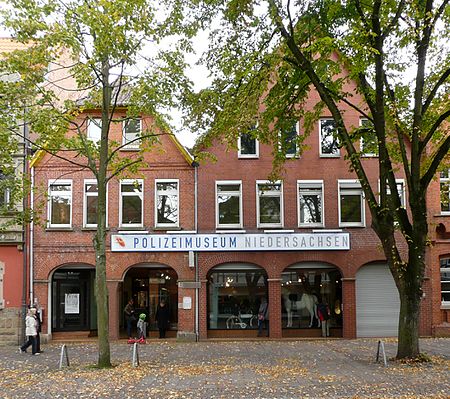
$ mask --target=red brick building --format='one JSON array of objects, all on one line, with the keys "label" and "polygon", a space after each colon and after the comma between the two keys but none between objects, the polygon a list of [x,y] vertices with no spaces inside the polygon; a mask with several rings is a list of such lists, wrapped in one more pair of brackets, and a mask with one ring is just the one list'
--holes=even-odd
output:
[{"label": "red brick building", "polygon": [[[35,208],[41,211],[41,219],[46,222],[33,227],[32,250],[33,296],[43,310],[43,334],[49,337],[66,332],[78,331],[81,335],[96,334],[96,311],[94,291],[95,256],[92,240],[96,225],[97,186],[93,175],[86,169],[82,169],[65,161],[41,152],[32,164],[34,184],[37,191],[33,200]],[[194,170],[191,157],[171,134],[164,134],[160,128],[159,144],[145,154],[146,167],[141,169],[139,175],[120,179],[113,179],[108,183],[107,222],[110,235],[120,233],[126,235],[133,233],[144,234],[151,232],[168,234],[182,230],[191,232],[194,228]],[[194,334],[194,308],[178,309],[178,304],[185,296],[194,297],[193,288],[183,288],[183,282],[194,281],[194,269],[189,267],[188,254],[179,252],[168,252],[114,253],[107,251],[107,283],[109,288],[110,328],[111,339],[119,338],[124,322],[123,310],[130,297],[134,299],[137,313],[147,313],[150,329],[157,329],[154,318],[157,305],[161,299],[165,299],[171,312],[170,329],[182,336]],[[110,139],[125,144],[153,123],[152,118],[145,117],[135,120],[112,123]],[[98,114],[93,112],[82,116],[86,118],[86,134],[89,139],[94,140],[99,137]],[[130,158],[134,156],[138,148],[132,143],[125,146],[120,155]],[[126,116],[118,111],[114,118],[119,119]]]},{"label": "red brick building", "polygon": [[[267,177],[272,169],[272,147],[259,143],[248,134],[240,136],[237,151],[217,142],[208,149],[218,160],[198,165],[171,135],[162,135],[160,146],[145,155],[148,165],[136,176],[110,182],[108,188],[108,222],[110,246],[107,253],[107,276],[110,298],[110,334],[113,339],[124,335],[123,308],[130,297],[134,298],[137,311],[147,313],[152,335],[157,328],[154,318],[156,306],[162,298],[169,302],[171,327],[170,335],[188,339],[218,337],[255,337],[257,333],[257,313],[263,298],[267,299],[270,337],[322,336],[322,330],[317,323],[317,304],[326,303],[330,311],[327,334],[334,337],[395,336],[397,332],[399,304],[398,294],[376,236],[370,227],[370,214],[360,186],[333,138],[334,123],[325,113],[304,143],[310,148],[299,156],[296,146],[290,144],[295,134],[302,134],[302,126],[297,124],[283,136],[289,146],[285,172],[278,182],[269,182]],[[94,286],[94,253],[91,241],[95,227],[96,186],[91,175],[61,160],[45,155],[34,163],[34,182],[48,197],[42,209],[47,225],[34,227],[32,253],[33,295],[44,309],[44,333],[50,337],[68,331],[91,335],[96,329]],[[440,192],[449,188],[445,172],[439,181],[434,182],[429,192],[430,228],[434,245],[428,253],[420,329],[421,335],[448,334],[449,306],[448,269],[450,265],[449,209],[445,201],[440,202]],[[119,141],[139,132],[152,119],[143,118],[130,126],[117,123],[112,126],[112,137]],[[361,143],[368,176],[373,187],[378,187],[377,158],[368,143]],[[347,108],[345,115],[348,126],[364,123],[355,112]],[[398,179],[399,191],[405,204],[407,199],[403,179]],[[95,139],[95,127],[91,119],[87,133]],[[131,157],[136,148],[125,148],[122,155]],[[95,113],[86,116],[95,119]]]}]

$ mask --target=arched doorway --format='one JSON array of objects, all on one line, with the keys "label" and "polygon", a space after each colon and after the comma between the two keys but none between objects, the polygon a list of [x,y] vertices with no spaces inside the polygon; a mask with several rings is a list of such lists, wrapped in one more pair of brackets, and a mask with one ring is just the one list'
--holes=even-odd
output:
[{"label": "arched doorway", "polygon": [[159,264],[143,264],[130,268],[127,272],[124,279],[122,287],[122,296],[120,325],[122,326],[122,330],[125,331],[125,323],[123,310],[129,299],[133,298],[134,302],[135,312],[138,315],[142,313],[146,314],[146,319],[151,336],[156,336],[156,332],[158,328],[155,318],[157,307],[161,300],[164,300],[169,309],[170,315],[169,319],[170,323],[167,337],[174,337],[178,328],[178,288],[177,284],[178,276],[175,270],[165,265]]},{"label": "arched doorway", "polygon": [[267,274],[264,269],[253,264],[241,263],[232,263],[216,266],[208,273],[208,304],[207,308],[208,318],[208,337],[235,337],[256,336],[256,331],[258,326],[257,315],[262,298],[268,296]]},{"label": "arched doorway", "polygon": [[322,335],[317,316],[317,304],[326,303],[330,310],[330,336],[342,337],[342,276],[339,270],[332,265],[324,263],[306,262],[292,265],[285,269],[281,275],[282,279],[281,286],[281,318],[283,333],[283,337],[318,337]]},{"label": "arched doorway", "polygon": [[74,265],[66,266],[57,269],[52,276],[51,296],[52,300],[51,315],[51,330],[55,332],[78,331],[82,331],[97,330],[96,304],[94,292],[95,270],[93,267],[86,265]]}]

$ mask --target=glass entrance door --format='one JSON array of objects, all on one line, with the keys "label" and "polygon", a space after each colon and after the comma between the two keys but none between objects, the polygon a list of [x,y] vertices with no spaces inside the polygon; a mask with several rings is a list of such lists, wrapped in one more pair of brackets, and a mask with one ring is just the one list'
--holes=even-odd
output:
[{"label": "glass entrance door", "polygon": [[56,272],[53,278],[52,293],[53,304],[52,309],[52,331],[81,331],[90,329],[90,312],[91,278],[92,272],[87,270],[65,270]]}]

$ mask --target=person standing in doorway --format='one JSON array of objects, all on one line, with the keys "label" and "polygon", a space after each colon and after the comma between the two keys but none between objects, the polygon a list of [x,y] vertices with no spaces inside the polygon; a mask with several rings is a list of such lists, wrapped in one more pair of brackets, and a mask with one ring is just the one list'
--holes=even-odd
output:
[{"label": "person standing in doorway", "polygon": [[319,319],[321,323],[322,331],[322,337],[329,337],[330,312],[329,306],[325,300],[322,300],[317,306],[317,311]]},{"label": "person standing in doorway", "polygon": [[26,328],[25,333],[27,337],[27,341],[19,348],[20,353],[25,353],[27,348],[32,345],[32,355],[39,355],[39,352],[37,352],[36,343],[37,345],[37,321],[35,315],[36,309],[32,308],[28,310],[27,315],[25,321]]},{"label": "person standing in doorway", "polygon": [[124,309],[125,318],[127,329],[127,334],[129,339],[131,339],[132,325],[132,323],[137,320],[136,319],[134,312],[134,303],[132,298],[130,298],[127,304]]},{"label": "person standing in doorway", "polygon": [[268,305],[267,301],[265,297],[262,297],[260,306],[258,312],[258,337],[262,336],[262,332],[263,326],[267,331],[266,335],[268,338],[269,334],[269,325],[268,318],[269,312]]},{"label": "person standing in doorway", "polygon": [[168,307],[165,302],[165,300],[161,300],[159,305],[158,305],[155,317],[156,322],[157,321],[159,332],[159,338],[161,339],[165,338],[166,330],[168,329],[169,325],[169,311]]}]

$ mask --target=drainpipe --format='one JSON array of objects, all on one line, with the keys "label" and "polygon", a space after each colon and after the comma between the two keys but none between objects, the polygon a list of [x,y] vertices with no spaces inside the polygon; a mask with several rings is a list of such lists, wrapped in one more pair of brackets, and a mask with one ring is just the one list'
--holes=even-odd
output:
[{"label": "drainpipe", "polygon": [[[30,224],[30,231],[29,244],[30,242],[29,251],[29,256],[30,262],[29,260],[30,270],[30,303],[33,304],[34,302],[34,253],[33,249],[34,239],[34,214],[32,217]],[[31,181],[30,202],[30,209],[34,211],[34,167],[32,167],[30,172],[31,176]]]},{"label": "drainpipe", "polygon": [[[194,252],[194,258],[195,280],[196,285],[195,292],[195,331],[196,341],[199,342],[199,286],[198,288],[199,281],[198,258],[197,252]],[[196,157],[194,157],[194,161],[191,163],[194,168],[194,229],[197,235],[198,231],[198,168],[199,164],[196,160],[195,161]]]},{"label": "drainpipe", "polygon": [[[27,268],[29,252],[28,249],[28,236],[27,231],[28,227],[22,220],[22,227],[23,255],[23,270],[22,293],[22,318],[21,341],[24,342],[25,338],[25,321],[27,310]],[[24,108],[23,125],[23,170],[22,172],[24,177],[27,176],[28,170],[28,147],[29,149],[28,140],[28,130],[26,122],[26,108]],[[28,204],[28,198],[25,194],[22,201],[23,208],[22,213],[26,211]],[[25,193],[25,187],[23,187],[24,191]]]}]

